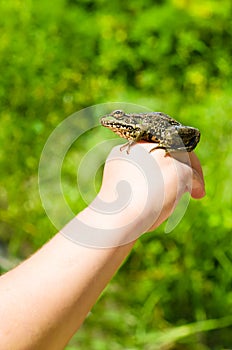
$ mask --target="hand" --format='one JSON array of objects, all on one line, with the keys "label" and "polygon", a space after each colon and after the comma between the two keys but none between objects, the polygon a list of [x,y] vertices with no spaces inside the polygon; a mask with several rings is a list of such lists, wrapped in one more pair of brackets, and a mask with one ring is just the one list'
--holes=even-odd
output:
[{"label": "hand", "polygon": [[[164,150],[158,149],[150,153],[149,152],[154,146],[154,144],[148,143],[139,143],[131,148],[129,156],[125,151],[120,152],[120,147],[115,147],[111,152],[107,159],[104,170],[102,186],[97,197],[89,207],[77,216],[88,225],[91,220],[94,230],[91,232],[97,232],[96,236],[102,238],[100,246],[104,246],[103,240],[110,238],[107,242],[105,246],[112,246],[128,243],[136,239],[143,233],[154,229],[158,226],[171,215],[181,197],[186,191],[190,192],[193,198],[200,198],[204,196],[204,183],[202,171],[199,160],[194,153],[175,152],[170,155],[166,155]],[[101,232],[106,233],[105,237]],[[98,231],[99,228],[102,232]]]},{"label": "hand", "polygon": [[[98,197],[103,201],[108,203],[109,207],[117,202],[121,206],[121,220],[125,225],[134,220],[134,230],[142,232],[154,229],[158,226],[171,215],[182,195],[186,192],[190,192],[192,197],[197,199],[201,198],[205,195],[203,173],[199,160],[193,152],[189,153],[177,152],[166,155],[164,150],[158,149],[150,153],[149,152],[154,146],[154,144],[144,142],[136,145],[131,148],[129,156],[126,152],[120,152],[120,147],[115,147],[110,154],[106,162],[104,173],[102,186]],[[126,197],[132,195],[125,206]],[[124,189],[118,186],[124,181]],[[116,221],[120,221],[119,216],[115,214]],[[127,191],[130,186],[131,192]]]},{"label": "hand", "polygon": [[[79,214],[60,233],[56,235],[36,253],[17,267],[1,277],[0,282],[1,301],[0,306],[0,314],[5,316],[0,319],[1,349],[59,349],[64,348],[70,338],[82,323],[84,319],[104,288],[131,250],[135,241],[143,232],[156,227],[171,214],[181,196],[185,191],[189,191],[194,198],[201,198],[204,194],[204,185],[202,171],[197,157],[193,154],[178,153],[171,156],[165,156],[165,151],[157,149],[153,153],[148,152],[155,144],[141,143],[131,148],[130,154],[120,151],[119,146],[113,149],[106,162],[101,190],[92,204]],[[111,247],[111,249],[99,249],[102,247]],[[86,240],[91,247],[86,247]],[[16,325],[12,334],[12,327]]]}]

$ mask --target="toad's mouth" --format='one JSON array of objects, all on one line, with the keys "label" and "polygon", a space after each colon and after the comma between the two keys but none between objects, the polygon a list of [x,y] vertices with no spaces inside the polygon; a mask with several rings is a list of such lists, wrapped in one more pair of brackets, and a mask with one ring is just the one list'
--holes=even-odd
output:
[{"label": "toad's mouth", "polygon": [[129,131],[134,129],[135,127],[132,125],[128,125],[126,122],[125,124],[120,122],[120,123],[116,120],[109,119],[105,118],[102,118],[100,121],[101,125],[102,125],[113,130],[127,130]]}]

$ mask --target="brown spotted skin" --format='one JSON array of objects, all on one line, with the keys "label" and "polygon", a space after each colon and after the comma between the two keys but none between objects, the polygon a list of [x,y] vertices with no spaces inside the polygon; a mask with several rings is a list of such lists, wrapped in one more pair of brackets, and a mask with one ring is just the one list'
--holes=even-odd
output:
[{"label": "brown spotted skin", "polygon": [[130,146],[135,142],[142,140],[149,142],[157,143],[156,148],[162,148],[166,150],[166,152],[177,151],[185,151],[190,152],[194,150],[200,139],[200,131],[193,127],[183,125],[169,116],[161,112],[139,113],[128,113],[128,114],[121,110],[116,110],[109,114],[102,117],[100,121],[102,125],[110,129],[121,137],[126,138],[129,142],[123,146],[128,146],[127,152],[129,153]]}]

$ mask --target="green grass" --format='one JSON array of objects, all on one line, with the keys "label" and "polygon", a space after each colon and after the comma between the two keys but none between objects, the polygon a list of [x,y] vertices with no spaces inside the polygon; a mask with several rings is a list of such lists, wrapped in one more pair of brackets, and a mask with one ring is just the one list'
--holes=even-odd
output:
[{"label": "green grass", "polygon": [[[0,153],[1,180],[0,187],[0,243],[2,251],[1,270],[5,271],[17,261],[28,256],[50,238],[56,231],[43,210],[38,190],[38,167],[42,150],[48,137],[58,124],[73,113],[87,107],[113,101],[141,105],[156,111],[162,111],[187,124],[199,127],[202,137],[196,152],[202,163],[205,176],[207,196],[200,201],[191,200],[184,218],[171,233],[165,234],[165,223],[155,232],[143,236],[124,265],[108,287],[81,329],[73,339],[66,349],[134,349],[217,350],[232,348],[231,331],[232,299],[232,213],[231,168],[232,160],[231,123],[231,78],[232,74],[231,57],[232,27],[230,1],[182,1],[178,0],[110,2],[105,0],[59,0],[52,6],[46,1],[0,1],[0,28],[1,32],[0,49],[1,64],[0,87],[1,114]],[[93,197],[100,185],[103,153],[98,145],[113,136],[100,127],[88,132],[69,149],[63,165],[62,180],[65,199],[74,212],[80,211]],[[86,169],[91,179],[90,187],[87,182],[82,183],[82,194],[76,187],[76,169],[87,153],[96,146],[96,169]],[[89,121],[88,117],[79,127],[86,127]]]}]

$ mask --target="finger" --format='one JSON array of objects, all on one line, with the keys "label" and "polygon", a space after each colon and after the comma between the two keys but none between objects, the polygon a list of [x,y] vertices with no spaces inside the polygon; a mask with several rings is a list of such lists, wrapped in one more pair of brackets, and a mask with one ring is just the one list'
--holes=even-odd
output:
[{"label": "finger", "polygon": [[200,162],[195,153],[191,152],[190,151],[189,155],[193,172],[193,181],[191,195],[194,198],[199,199],[205,196],[205,188],[203,172]]},{"label": "finger", "polygon": [[[192,197],[196,199],[199,199],[205,196],[205,189],[204,178],[202,168],[200,162],[195,153],[191,152],[171,152],[171,157],[182,163],[187,164],[185,165],[191,166],[192,170],[192,183],[191,190],[190,192]],[[167,162],[169,161],[168,157],[163,158],[165,154],[164,150],[158,149],[152,153],[150,154],[153,155],[153,156],[159,152],[159,156],[164,160]],[[150,149],[154,147],[154,144],[150,143],[141,143],[142,146],[150,151]]]}]

